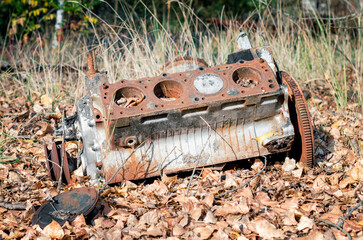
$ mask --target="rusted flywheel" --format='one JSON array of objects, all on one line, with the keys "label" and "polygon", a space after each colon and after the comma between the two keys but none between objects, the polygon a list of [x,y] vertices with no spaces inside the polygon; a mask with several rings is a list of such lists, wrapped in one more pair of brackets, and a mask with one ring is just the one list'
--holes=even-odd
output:
[{"label": "rusted flywheel", "polygon": [[71,172],[76,169],[77,165],[75,159],[69,157],[68,153],[63,149],[62,144],[61,142],[53,142],[52,147],[53,148],[49,149],[48,150],[47,145],[44,145],[45,152],[47,157],[46,166],[47,166],[48,174],[53,181],[58,181],[60,177],[61,171],[61,160],[63,156],[63,172],[62,181],[67,184],[69,184],[71,180]]},{"label": "rusted flywheel", "polygon": [[288,86],[289,94],[289,110],[292,122],[294,126],[295,134],[295,140],[291,150],[292,156],[300,161],[305,166],[310,167],[314,164],[315,156],[314,143],[313,132],[313,128],[310,114],[307,107],[307,104],[302,91],[297,83],[290,75],[285,72],[281,72],[282,80],[284,84]]}]

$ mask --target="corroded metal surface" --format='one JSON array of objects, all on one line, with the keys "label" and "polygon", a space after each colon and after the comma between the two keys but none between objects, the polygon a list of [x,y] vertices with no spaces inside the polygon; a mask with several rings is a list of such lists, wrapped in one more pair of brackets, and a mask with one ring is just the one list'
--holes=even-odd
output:
[{"label": "corroded metal surface", "polygon": [[312,125],[311,118],[303,93],[299,86],[296,82],[290,75],[285,72],[281,72],[283,82],[287,85],[289,89],[290,101],[290,112],[297,118],[293,120],[294,125],[296,134],[295,136],[297,141],[295,143],[294,150],[297,157],[305,166],[311,167],[314,163],[315,157],[315,153],[313,133],[313,129]]},{"label": "corroded metal surface", "polygon": [[179,56],[173,60],[168,62],[163,66],[162,71],[165,73],[175,73],[189,71],[195,70],[199,68],[207,68],[208,64],[202,59],[197,58],[189,56]]},{"label": "corroded metal surface", "polygon": [[44,149],[47,157],[46,165],[49,177],[54,181],[58,181],[60,177],[62,163],[61,165],[61,160],[63,157],[63,174],[62,181],[67,184],[71,182],[71,172],[76,169],[76,163],[75,159],[69,157],[69,155],[65,150],[63,147],[61,142],[53,142],[52,145],[51,150],[47,149],[47,145],[44,145]]},{"label": "corroded metal surface", "polygon": [[[279,89],[279,85],[265,60],[261,59],[257,59],[252,61],[227,65],[223,65],[205,69],[173,74],[165,74],[161,76],[149,78],[145,78],[134,81],[123,81],[113,84],[104,83],[100,90],[102,98],[103,108],[99,110],[104,118],[115,120],[121,118],[137,116],[141,114],[145,117],[160,112],[170,111],[176,108],[191,109],[216,102],[237,100],[244,97],[275,92]],[[211,74],[217,76],[223,80],[224,84],[223,88],[214,94],[204,94],[198,91],[194,86],[194,80],[202,74]],[[117,104],[122,95],[127,99],[132,98],[142,100],[137,104],[127,107]],[[246,85],[242,84],[241,81],[250,81],[254,84]]]},{"label": "corroded metal surface", "polygon": [[[98,72],[94,68],[93,55],[88,55],[89,70],[86,81],[87,95],[77,102],[77,114],[65,123],[64,131],[66,140],[77,139],[82,141],[81,161],[85,175],[89,175],[94,182],[103,179],[109,183],[119,182],[123,180],[139,179],[201,167],[289,151],[291,147],[305,165],[310,165],[313,161],[313,138],[308,111],[300,89],[287,74],[282,73],[282,79],[271,53],[271,47],[261,47],[253,48],[246,35],[242,32],[238,39],[241,50],[228,55],[227,64],[210,67],[202,60],[191,57],[180,57],[164,65],[162,75],[130,81],[122,80],[114,84],[108,83],[107,74]],[[57,171],[51,171],[51,175],[55,180]],[[45,150],[51,157],[56,152]]]},{"label": "corroded metal surface", "polygon": [[66,221],[71,222],[79,215],[83,214],[86,217],[94,208],[96,204],[98,199],[98,195],[95,189],[91,188],[78,188],[62,193],[56,196],[41,206],[35,213],[32,219],[32,225],[38,224],[42,229],[49,224],[54,220],[62,226]]}]

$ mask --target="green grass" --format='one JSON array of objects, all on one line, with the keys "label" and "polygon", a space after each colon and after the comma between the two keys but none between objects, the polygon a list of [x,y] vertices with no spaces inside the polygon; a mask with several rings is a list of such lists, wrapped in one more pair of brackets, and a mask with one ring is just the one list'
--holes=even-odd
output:
[{"label": "green grass", "polygon": [[[348,30],[343,28],[333,32],[327,23],[316,17],[318,31],[312,31],[309,25],[279,14],[275,15],[272,22],[272,14],[261,14],[262,23],[271,23],[267,26],[262,24],[256,28],[249,28],[247,24],[243,26],[231,26],[223,29],[219,26],[207,24],[200,20],[188,6],[179,3],[181,17],[171,31],[167,22],[160,22],[152,9],[144,9],[154,16],[150,19],[145,19],[135,23],[131,15],[125,19],[118,16],[122,23],[118,26],[110,26],[100,19],[101,25],[92,29],[100,43],[95,47],[97,58],[97,70],[102,71],[108,71],[109,82],[116,82],[122,79],[134,80],[142,77],[153,76],[160,74],[160,70],[165,62],[181,55],[189,55],[202,58],[211,66],[225,63],[229,54],[237,49],[236,37],[241,29],[248,32],[254,46],[261,46],[264,42],[272,47],[275,59],[281,69],[288,72],[297,79],[302,86],[310,87],[317,84],[325,86],[334,100],[337,109],[342,112],[353,105],[357,112],[362,112],[362,90],[363,36],[362,29],[358,29],[354,35],[348,34]],[[34,45],[21,46],[20,41],[15,48],[14,54],[10,57],[10,61],[19,65],[14,74],[6,73],[1,74],[1,79],[7,79],[16,84],[24,95],[34,93],[41,95],[46,94],[54,99],[66,98],[71,102],[81,97],[85,93],[84,80],[85,74],[81,71],[66,74],[56,70],[52,67],[45,67],[43,72],[38,72],[33,66],[37,65],[50,66],[70,66],[80,69],[86,65],[85,59],[87,51],[86,41],[79,35],[68,36],[58,51],[50,50],[47,43],[45,47]],[[156,37],[152,47],[148,41],[148,37],[152,34]],[[178,39],[173,40],[170,33],[177,31]],[[1,91],[6,92],[7,85],[2,82]],[[108,39],[109,45],[102,42],[101,36]],[[121,35],[126,35],[130,40],[125,42]],[[361,21],[361,16],[354,20],[358,25]],[[344,27],[344,23],[337,22],[335,26]],[[199,46],[194,43],[193,38],[198,38]],[[349,69],[350,79],[346,74]],[[5,60],[5,54],[1,57]],[[275,30],[271,30],[272,25]]]}]

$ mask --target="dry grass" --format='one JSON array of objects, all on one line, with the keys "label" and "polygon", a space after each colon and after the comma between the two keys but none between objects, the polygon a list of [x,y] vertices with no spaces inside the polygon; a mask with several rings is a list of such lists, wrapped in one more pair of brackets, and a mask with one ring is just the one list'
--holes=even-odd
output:
[{"label": "dry grass", "polygon": [[[122,19],[122,26],[111,26],[101,21],[101,26],[93,29],[97,44],[93,45],[97,56],[97,69],[101,71],[107,71],[111,82],[116,82],[122,79],[130,80],[160,74],[160,69],[165,62],[181,55],[190,55],[205,59],[208,64],[216,65],[225,63],[229,53],[237,50],[236,36],[241,29],[249,32],[252,41],[255,46],[267,44],[272,46],[275,58],[280,68],[286,70],[296,78],[301,84],[309,87],[315,84],[323,85],[334,98],[337,109],[345,110],[348,105],[353,103],[358,113],[362,111],[362,74],[363,50],[362,29],[358,29],[354,35],[348,34],[347,30],[339,29],[334,34],[329,26],[325,25],[317,17],[316,21],[320,32],[312,31],[310,26],[304,23],[300,23],[282,15],[275,17],[272,22],[268,13],[258,28],[249,28],[245,26],[230,26],[221,30],[221,26],[208,26],[203,22],[186,6],[179,2],[180,14],[186,21],[179,20],[179,25],[174,28],[178,30],[176,35],[172,37],[167,24],[162,25],[154,14],[151,19],[135,23],[133,18]],[[67,98],[72,102],[81,97],[84,92],[84,74],[82,70],[66,74],[53,66],[71,66],[77,69],[82,69],[86,64],[85,57],[88,50],[85,38],[78,35],[68,37],[57,51],[53,51],[46,46],[32,45],[22,46],[19,42],[10,58],[10,62],[19,64],[14,73],[4,73],[0,74],[1,82],[1,91],[6,93],[7,79],[18,85],[24,95],[30,96],[33,92],[39,95],[46,94],[54,99]],[[44,70],[40,72],[34,66],[44,66]],[[8,55],[5,51],[2,55],[3,60]],[[361,19],[358,15],[356,20],[359,24]],[[146,11],[153,12],[147,8]]]}]

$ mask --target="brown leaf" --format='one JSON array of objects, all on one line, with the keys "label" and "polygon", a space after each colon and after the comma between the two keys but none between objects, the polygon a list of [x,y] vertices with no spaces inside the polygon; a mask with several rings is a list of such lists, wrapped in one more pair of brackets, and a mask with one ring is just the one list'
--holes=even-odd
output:
[{"label": "brown leaf", "polygon": [[300,231],[306,229],[306,228],[311,229],[312,229],[315,224],[314,225],[314,220],[311,219],[305,216],[302,216],[300,219],[299,223],[297,227],[298,230]]},{"label": "brown leaf", "polygon": [[298,224],[296,220],[295,219],[295,215],[293,210],[288,210],[290,211],[286,211],[283,215],[283,224],[287,226],[294,226]]},{"label": "brown leaf", "polygon": [[212,211],[208,210],[204,219],[204,222],[207,223],[211,223],[215,224],[217,221],[217,220]]},{"label": "brown leaf", "polygon": [[228,240],[229,238],[229,236],[220,228],[217,232],[213,234],[213,236],[211,240]]},{"label": "brown leaf", "polygon": [[255,199],[261,204],[265,206],[275,206],[279,204],[275,201],[271,201],[271,200],[267,193],[261,191],[257,193]]},{"label": "brown leaf", "polygon": [[296,167],[296,163],[295,159],[290,158],[292,159],[289,158],[289,157],[286,157],[285,160],[284,164],[282,166],[282,170],[286,172],[289,172],[295,169]]},{"label": "brown leaf", "polygon": [[7,179],[7,178],[9,171],[7,166],[5,165],[0,164],[0,180],[4,180]]},{"label": "brown leaf", "polygon": [[333,223],[337,223],[338,221],[343,215],[339,207],[339,206],[335,205],[337,206],[334,206],[332,210],[330,212],[323,214],[320,218],[324,220],[327,220]]},{"label": "brown leaf", "polygon": [[85,226],[86,226],[85,218],[84,218],[83,214],[79,215],[74,219],[74,221],[72,222],[72,226],[74,226],[76,228],[81,228]]},{"label": "brown leaf", "polygon": [[214,201],[214,196],[213,194],[209,194],[208,196],[203,199],[202,203],[204,203],[208,208],[212,208]]},{"label": "brown leaf", "polygon": [[173,229],[173,235],[178,236],[183,235],[185,232],[184,228],[179,224],[175,224],[175,225]]},{"label": "brown leaf", "polygon": [[193,208],[191,212],[190,210],[190,217],[195,220],[197,221],[197,219],[198,221],[202,213],[202,208],[199,206],[197,206]]},{"label": "brown leaf", "polygon": [[259,219],[247,224],[248,228],[254,232],[258,233],[260,237],[268,239],[277,238],[283,238],[284,236],[283,231],[279,229],[276,229],[276,227],[265,219],[261,218],[259,218]]},{"label": "brown leaf", "polygon": [[341,182],[340,180],[339,187],[340,189],[344,189],[345,188],[350,184],[353,184],[357,181],[355,180],[350,176],[346,178],[344,178]]},{"label": "brown leaf", "polygon": [[162,236],[163,234],[162,230],[158,227],[154,225],[153,225],[147,229],[146,235],[154,237]]},{"label": "brown leaf", "polygon": [[363,226],[362,226],[357,222],[353,220],[345,220],[344,223],[343,228],[348,232],[359,232],[363,230]]},{"label": "brown leaf", "polygon": [[356,164],[354,166],[347,174],[351,176],[353,180],[359,181],[363,181],[363,158],[359,160],[358,160]]},{"label": "brown leaf", "polygon": [[221,206],[218,206],[215,211],[214,214],[216,216],[225,216],[229,214],[245,214],[249,212],[250,208],[248,207],[246,199],[242,199],[241,201],[237,202],[238,201],[231,203],[227,203]]},{"label": "brown leaf", "polygon": [[210,226],[205,226],[207,227],[199,227],[194,230],[198,237],[200,237],[202,239],[207,239],[211,236],[215,229],[214,228]]},{"label": "brown leaf", "polygon": [[177,176],[176,175],[171,177],[168,177],[163,171],[163,177],[162,175],[161,181],[168,186],[170,184],[172,184],[176,182],[177,178]]},{"label": "brown leaf", "polygon": [[153,211],[150,211],[144,214],[140,217],[140,219],[139,223],[141,224],[156,225],[158,223],[159,217],[156,210],[151,210]]},{"label": "brown leaf", "polygon": [[51,238],[58,239],[62,239],[64,236],[64,232],[62,228],[59,224],[59,223],[54,220],[51,223],[44,228],[43,233],[47,235]]}]

